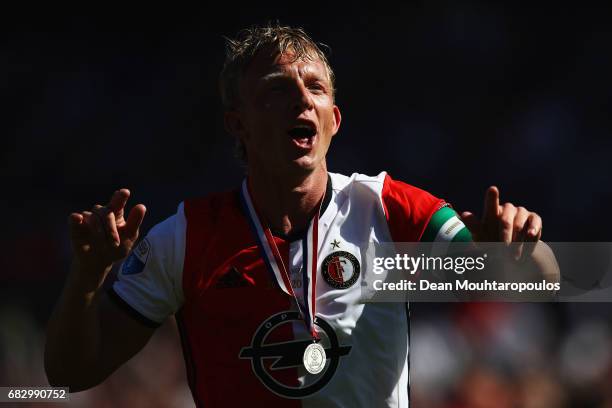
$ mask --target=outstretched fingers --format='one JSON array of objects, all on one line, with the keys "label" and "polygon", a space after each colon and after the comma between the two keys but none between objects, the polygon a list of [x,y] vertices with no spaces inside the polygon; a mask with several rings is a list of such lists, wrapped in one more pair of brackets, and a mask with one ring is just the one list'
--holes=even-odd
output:
[{"label": "outstretched fingers", "polygon": [[541,237],[542,233],[542,220],[540,216],[536,213],[532,212],[527,219],[525,227],[527,231],[526,236],[526,240],[529,241],[534,242],[538,241]]},{"label": "outstretched fingers", "polygon": [[513,243],[512,247],[514,259],[518,260],[524,258],[525,250],[526,248],[524,244],[526,240],[527,229],[525,228],[527,227],[526,223],[530,213],[525,207],[520,206],[516,208],[516,214],[514,218],[513,227],[513,237],[512,239]]},{"label": "outstretched fingers", "polygon": [[123,224],[124,210],[125,206],[130,196],[130,190],[123,188],[114,192],[107,206],[115,215],[115,219],[119,224]]},{"label": "outstretched fingers", "polygon": [[523,228],[525,240],[525,246],[522,257],[531,256],[535,249],[537,243],[541,237],[542,233],[542,219],[537,213],[531,212],[528,216]]},{"label": "outstretched fingers", "polygon": [[108,244],[114,247],[118,247],[120,243],[120,238],[116,222],[115,213],[108,207],[104,207],[100,205],[95,205],[93,209],[92,208],[92,213],[96,215],[100,224],[102,225],[102,229],[105,235],[106,240]]},{"label": "outstretched fingers", "polygon": [[499,240],[509,245],[513,241],[514,231],[514,226],[515,220],[517,213],[517,208],[513,204],[509,203],[505,203],[501,208],[500,221],[499,236]]},{"label": "outstretched fingers", "polygon": [[146,212],[146,208],[143,204],[139,204],[134,206],[129,213],[128,218],[126,224],[123,229],[122,234],[123,237],[133,242],[138,238],[139,230]]}]

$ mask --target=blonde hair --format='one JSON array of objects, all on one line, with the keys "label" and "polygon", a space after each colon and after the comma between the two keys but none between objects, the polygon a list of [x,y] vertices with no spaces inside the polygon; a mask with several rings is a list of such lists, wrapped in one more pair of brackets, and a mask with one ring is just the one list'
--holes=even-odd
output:
[{"label": "blonde hair", "polygon": [[234,40],[226,37],[226,59],[219,78],[219,87],[223,105],[226,110],[235,109],[240,103],[239,87],[242,76],[259,51],[268,50],[272,56],[278,54],[283,55],[288,51],[292,52],[295,60],[304,59],[314,60],[319,59],[324,65],[327,71],[332,91],[332,97],[335,93],[335,77],[326,55],[319,46],[323,46],[329,53],[329,47],[314,42],[302,28],[296,28],[269,23],[264,26],[255,26],[240,31]]}]

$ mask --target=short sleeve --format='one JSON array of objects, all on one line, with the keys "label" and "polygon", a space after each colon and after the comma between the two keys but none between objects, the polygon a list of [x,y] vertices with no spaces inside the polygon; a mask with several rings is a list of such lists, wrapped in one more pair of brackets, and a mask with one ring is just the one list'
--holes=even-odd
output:
[{"label": "short sleeve", "polygon": [[109,290],[109,296],[129,313],[147,326],[154,327],[161,325],[168,316],[175,313],[181,306],[184,300],[182,285],[182,275],[185,249],[186,223],[182,202],[176,214],[153,227],[147,235],[136,245],[120,267],[116,280]]},{"label": "short sleeve", "polygon": [[423,190],[406,183],[392,179],[387,173],[384,180],[384,183],[381,194],[382,202],[386,218],[393,241],[398,242],[415,242],[420,241],[427,225],[435,212],[446,205],[444,201]]}]

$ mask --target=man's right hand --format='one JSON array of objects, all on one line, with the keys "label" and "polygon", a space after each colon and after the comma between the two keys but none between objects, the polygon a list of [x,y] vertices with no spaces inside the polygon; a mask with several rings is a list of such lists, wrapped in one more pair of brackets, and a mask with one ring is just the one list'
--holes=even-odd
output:
[{"label": "man's right hand", "polygon": [[69,386],[71,392],[87,389],[99,384],[120,366],[141,350],[153,334],[154,329],[140,323],[111,301],[106,293],[100,289],[113,264],[127,255],[137,239],[146,210],[142,203],[133,207],[126,219],[123,213],[130,194],[128,189],[116,190],[106,206],[96,205],[89,211],[69,215],[70,234],[74,253],[74,264],[63,291],[48,324],[45,351],[45,368],[50,384],[56,386]]},{"label": "man's right hand", "polygon": [[80,276],[81,279],[93,279],[96,285],[100,284],[114,263],[127,255],[138,238],[140,226],[143,220],[146,210],[145,205],[139,204],[133,207],[126,219],[124,215],[125,206],[130,195],[129,189],[121,189],[114,192],[107,206],[96,205],[89,211],[73,213],[69,216],[70,235],[75,257],[76,267],[82,272],[86,272],[95,276]]}]

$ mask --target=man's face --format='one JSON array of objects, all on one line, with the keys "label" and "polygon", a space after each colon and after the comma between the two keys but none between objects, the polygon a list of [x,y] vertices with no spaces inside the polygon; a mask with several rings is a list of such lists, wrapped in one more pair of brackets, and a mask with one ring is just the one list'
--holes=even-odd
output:
[{"label": "man's face", "polygon": [[318,59],[295,59],[291,52],[271,57],[264,50],[256,56],[243,77],[240,90],[241,96],[240,108],[234,112],[226,114],[226,125],[230,119],[234,135],[240,138],[246,149],[249,169],[259,166],[264,166],[271,170],[293,174],[308,173],[320,166],[325,166],[325,157],[332,138],[338,131],[341,118],[338,107],[334,104],[333,91],[325,65]]}]

